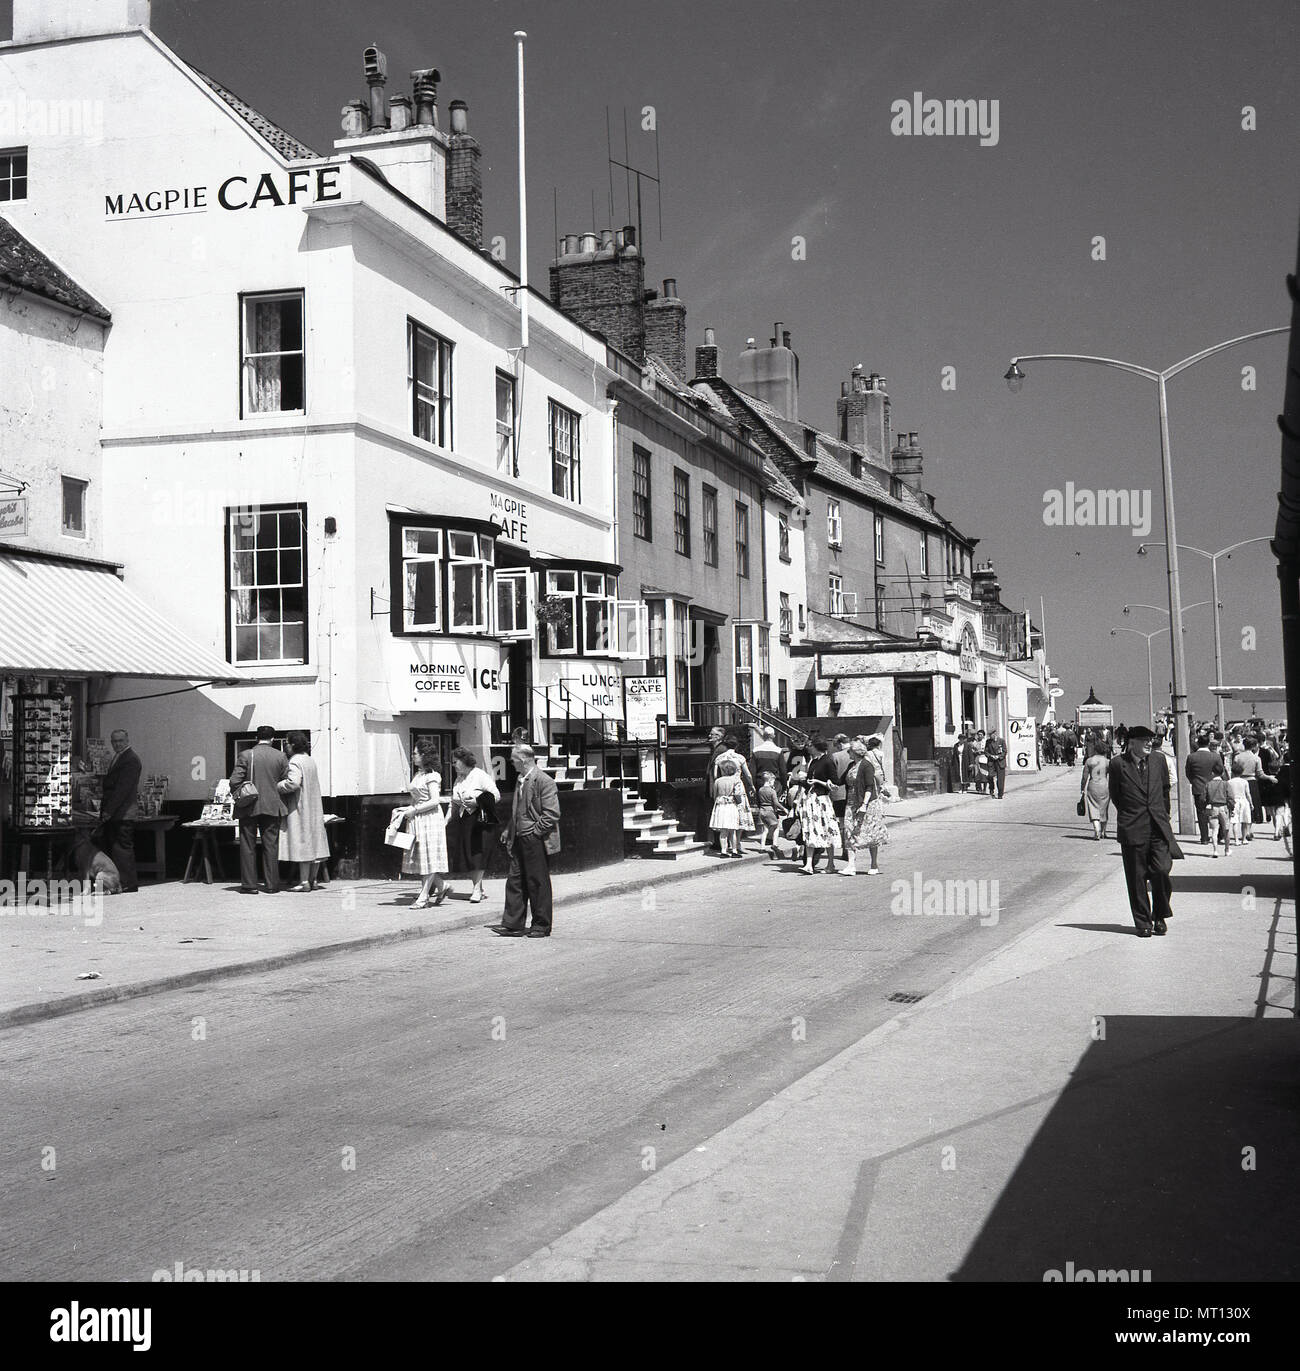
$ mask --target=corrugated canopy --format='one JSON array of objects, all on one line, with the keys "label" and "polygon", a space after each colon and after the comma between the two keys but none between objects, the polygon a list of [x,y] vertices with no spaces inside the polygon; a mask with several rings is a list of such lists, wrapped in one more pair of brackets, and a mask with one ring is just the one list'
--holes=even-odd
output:
[{"label": "corrugated canopy", "polygon": [[4,548],[0,553],[0,673],[22,674],[108,675],[206,681],[237,681],[229,665],[180,632],[147,603],[129,590],[112,570],[101,565],[42,559]]}]

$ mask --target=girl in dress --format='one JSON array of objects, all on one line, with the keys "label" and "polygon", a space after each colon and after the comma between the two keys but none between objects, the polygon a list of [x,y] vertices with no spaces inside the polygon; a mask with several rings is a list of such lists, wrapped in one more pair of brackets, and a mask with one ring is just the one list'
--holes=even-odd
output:
[{"label": "girl in dress", "polygon": [[422,889],[411,909],[422,909],[443,903],[449,888],[443,878],[449,867],[445,823],[440,804],[441,775],[433,769],[434,756],[425,756],[417,744],[412,750],[412,763],[416,771],[408,787],[412,805],[393,810],[393,819],[399,828],[408,826],[415,838],[414,845],[404,853],[401,872],[425,878]]},{"label": "girl in dress", "polygon": [[724,856],[740,857],[740,806],[744,793],[738,765],[733,758],[724,756],[718,762],[718,774],[714,784],[714,803],[709,825],[718,836],[719,845]]}]

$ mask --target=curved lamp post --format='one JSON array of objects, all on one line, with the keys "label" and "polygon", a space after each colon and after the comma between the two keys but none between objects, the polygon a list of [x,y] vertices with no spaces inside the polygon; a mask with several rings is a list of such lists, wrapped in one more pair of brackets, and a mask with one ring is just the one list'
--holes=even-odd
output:
[{"label": "curved lamp post", "polygon": [[1168,626],[1164,626],[1150,633],[1124,627],[1112,628],[1110,632],[1112,637],[1121,632],[1133,633],[1146,639],[1147,646],[1148,670],[1149,718],[1154,724],[1154,700],[1152,666],[1151,641],[1156,635],[1170,631]]},{"label": "curved lamp post", "polygon": [[[1290,332],[1288,326],[1254,332],[1227,340],[1192,355],[1161,371],[1112,358],[1074,354],[1043,354],[1014,356],[1004,378],[1013,393],[1019,393],[1027,376],[1019,364],[1024,361],[1057,361],[1085,363],[1120,370],[1153,382],[1157,385],[1167,568],[1170,621],[1182,627],[1182,613],[1167,406],[1167,382],[1191,366],[1232,347],[1261,338]],[[1189,833],[1193,814],[1189,785],[1183,773],[1188,741],[1188,717],[1183,633],[1171,633],[1172,655],[1172,704],[1175,720],[1176,819],[1179,833]]]},{"label": "curved lamp post", "polygon": [[[1214,616],[1215,671],[1216,686],[1221,689],[1223,685],[1221,636],[1219,611],[1222,607],[1219,602],[1217,561],[1221,557],[1230,557],[1231,553],[1247,545],[1272,541],[1267,535],[1243,540],[1213,553],[1191,545],[1178,544],[1179,549],[1205,557],[1211,561]],[[1218,727],[1221,734],[1225,731],[1226,702],[1220,693],[1216,698]],[[1162,545],[1157,543],[1141,543],[1137,550],[1137,555],[1146,557],[1148,548]]]}]

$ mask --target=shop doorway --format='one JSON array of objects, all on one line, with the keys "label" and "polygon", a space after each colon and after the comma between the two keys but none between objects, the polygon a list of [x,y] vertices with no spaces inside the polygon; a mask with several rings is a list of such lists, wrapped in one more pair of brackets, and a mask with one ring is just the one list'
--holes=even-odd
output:
[{"label": "shop doorway", "polygon": [[896,685],[896,713],[899,734],[908,759],[914,761],[932,759],[934,755],[933,736],[933,695],[929,678],[899,680]]},{"label": "shop doorway", "polygon": [[530,738],[534,737],[532,713],[532,660],[531,643],[523,640],[512,640],[505,647],[505,665],[507,673],[507,708],[505,712],[493,715],[492,730],[492,743],[499,744],[509,743],[513,729],[522,726],[528,730]]},{"label": "shop doorway", "polygon": [[715,702],[723,698],[720,693],[718,676],[720,651],[718,626],[704,620],[695,615],[691,615],[691,648],[690,687],[692,703],[704,701]]},{"label": "shop doorway", "polygon": [[441,775],[443,791],[449,791],[453,782],[454,772],[451,754],[458,745],[458,733],[454,730],[442,730],[411,728],[409,732],[410,749],[407,760],[411,762],[413,750],[418,745],[427,763],[431,751],[435,757],[434,769]]},{"label": "shop doorway", "polygon": [[980,717],[976,707],[976,686],[962,684],[962,726],[968,720],[977,728],[980,726]]}]

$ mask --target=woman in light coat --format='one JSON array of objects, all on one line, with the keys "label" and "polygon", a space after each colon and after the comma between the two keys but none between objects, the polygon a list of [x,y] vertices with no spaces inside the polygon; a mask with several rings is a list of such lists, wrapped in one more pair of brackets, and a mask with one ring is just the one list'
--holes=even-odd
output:
[{"label": "woman in light coat", "polygon": [[310,752],[307,736],[301,730],[287,734],[289,753],[288,773],[275,787],[289,810],[282,823],[279,842],[279,861],[297,862],[299,869],[299,884],[290,888],[297,893],[316,889],[316,874],[319,864],[330,857],[318,771]]}]

